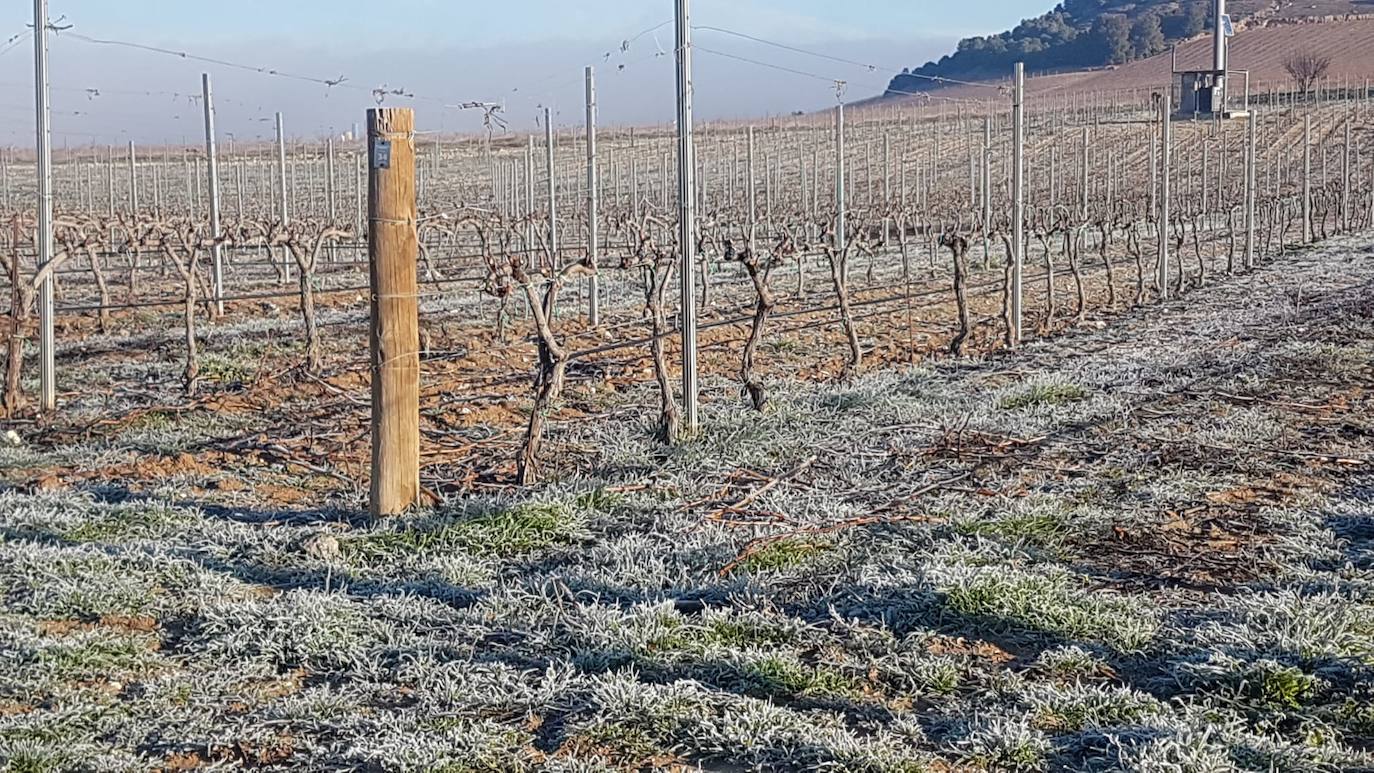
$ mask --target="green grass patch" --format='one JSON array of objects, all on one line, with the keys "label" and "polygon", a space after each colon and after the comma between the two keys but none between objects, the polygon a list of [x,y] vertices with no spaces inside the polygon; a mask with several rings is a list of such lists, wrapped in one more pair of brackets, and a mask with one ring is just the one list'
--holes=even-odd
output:
[{"label": "green grass patch", "polygon": [[1135,725],[1150,717],[1161,714],[1164,710],[1160,704],[1148,696],[1127,690],[1109,688],[1097,689],[1088,688],[1083,690],[1070,690],[1053,694],[1035,711],[1034,722],[1037,727],[1055,733],[1077,733],[1089,728],[1108,728]]},{"label": "green grass patch", "polygon": [[93,680],[146,671],[158,657],[154,650],[155,639],[145,635],[112,635],[101,633],[91,633],[56,641],[32,654],[32,661],[42,668],[49,679],[61,682]]},{"label": "green grass patch", "polygon": [[201,357],[199,364],[201,378],[223,384],[244,383],[252,378],[259,363],[259,360],[248,360],[230,355],[215,353],[207,353]]},{"label": "green grass patch", "polygon": [[58,532],[59,536],[71,542],[84,543],[101,543],[120,542],[138,539],[154,539],[164,537],[193,523],[195,519],[191,514],[159,503],[148,502],[135,505],[115,508],[100,508],[91,512],[81,523]]},{"label": "green grass patch", "polygon": [[739,561],[735,568],[740,571],[753,572],[779,571],[794,568],[808,563],[817,556],[834,548],[831,543],[823,541],[796,539],[781,539],[770,544]]},{"label": "green grass patch", "polygon": [[635,727],[620,723],[592,726],[569,739],[568,747],[596,755],[607,755],[617,762],[622,764],[626,770],[654,770],[654,762],[663,760],[666,755],[665,742],[644,728]]},{"label": "green grass patch", "polygon": [[1334,713],[1337,721],[1350,731],[1365,737],[1374,739],[1374,700],[1357,700],[1353,698],[1348,698]]},{"label": "green grass patch", "polygon": [[876,399],[874,394],[861,391],[847,391],[824,396],[821,400],[822,405],[833,410],[844,412],[863,408],[873,404]]},{"label": "green grass patch", "polygon": [[626,497],[620,493],[608,491],[603,488],[598,488],[592,491],[579,495],[574,501],[575,506],[581,510],[606,514],[611,514],[623,508],[626,502]]},{"label": "green grass patch", "polygon": [[1060,513],[1039,510],[1034,512],[1012,514],[989,520],[968,520],[955,525],[955,530],[964,535],[990,537],[1010,542],[1024,543],[1043,548],[1053,547],[1062,543],[1068,533],[1067,524]]},{"label": "green grass patch", "polygon": [[1261,663],[1245,681],[1250,696],[1270,706],[1294,709],[1301,708],[1317,691],[1317,679],[1296,667],[1284,666],[1273,663]]},{"label": "green grass patch", "polygon": [[783,627],[769,624],[760,621],[735,618],[716,618],[707,623],[703,637],[705,644],[728,648],[742,648],[786,645],[795,641],[796,637],[793,631]]},{"label": "green grass patch", "polygon": [[1159,627],[1156,613],[1141,601],[1128,597],[1088,592],[1074,586],[1069,576],[1062,574],[1040,575],[1003,570],[997,571],[987,570],[973,573],[944,589],[948,608],[962,615],[978,618],[996,618],[1012,624],[1069,638],[1101,642],[1122,651],[1139,651],[1153,639]]},{"label": "green grass patch", "polygon": [[1042,384],[1033,386],[1027,390],[1002,399],[998,406],[1003,410],[1020,410],[1033,407],[1061,405],[1084,400],[1089,397],[1088,391],[1082,387],[1072,383]]},{"label": "green grass patch", "polygon": [[583,522],[572,506],[558,503],[527,503],[510,508],[427,527],[374,532],[345,542],[343,549],[355,557],[372,560],[408,555],[440,553],[458,550],[481,556],[506,557],[525,555],[558,545],[571,544]]},{"label": "green grass patch", "polygon": [[175,428],[179,418],[177,414],[157,411],[153,411],[140,416],[122,427],[122,433],[143,432],[153,432],[168,431]]},{"label": "green grass patch", "polygon": [[911,675],[918,688],[925,693],[934,695],[947,696],[955,694],[964,683],[964,672],[959,663],[949,658],[940,657],[921,662]]},{"label": "green grass patch", "polygon": [[861,682],[835,669],[822,666],[814,667],[783,657],[769,656],[753,663],[744,669],[744,676],[760,690],[770,695],[797,698],[850,698],[860,693]]}]

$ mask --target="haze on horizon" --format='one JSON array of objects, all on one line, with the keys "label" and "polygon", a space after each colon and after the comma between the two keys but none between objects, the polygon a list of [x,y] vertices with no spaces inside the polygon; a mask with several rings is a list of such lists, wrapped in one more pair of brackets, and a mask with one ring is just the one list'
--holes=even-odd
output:
[{"label": "haze on horizon", "polygon": [[[387,104],[415,106],[419,125],[429,131],[472,132],[482,129],[482,112],[445,106],[472,101],[500,103],[510,131],[531,131],[545,104],[555,111],[555,125],[580,125],[583,119],[583,66],[597,67],[601,122],[608,125],[671,123],[674,117],[672,1],[584,0],[571,7],[557,0],[480,4],[435,0],[398,0],[383,7],[358,0],[298,0],[288,3],[251,0],[215,4],[169,0],[51,0],[51,17],[72,28],[49,38],[54,140],[57,147],[121,143],[195,143],[202,130],[198,100],[201,72],[212,73],[219,133],[247,141],[272,136],[272,113],[283,111],[290,136],[319,136],[346,131],[375,103],[372,88],[400,89],[419,98],[388,97]],[[897,69],[919,65],[948,51],[963,36],[996,32],[1047,9],[1052,0],[982,0],[934,4],[871,0],[861,15],[833,0],[694,0],[698,120],[756,117],[819,109],[835,103],[835,79],[846,80],[848,101],[880,94]],[[33,142],[31,4],[20,2],[0,12],[0,117],[0,143],[24,148]],[[347,86],[337,88],[77,39],[73,34],[131,42],[326,79],[345,77]],[[717,27],[873,66],[861,67],[792,52],[701,27]]]}]

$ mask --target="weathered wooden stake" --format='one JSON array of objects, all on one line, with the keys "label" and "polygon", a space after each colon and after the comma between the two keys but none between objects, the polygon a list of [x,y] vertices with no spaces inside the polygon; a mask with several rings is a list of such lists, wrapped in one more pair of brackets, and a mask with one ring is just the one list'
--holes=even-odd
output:
[{"label": "weathered wooden stake", "polygon": [[414,123],[413,111],[405,108],[379,108],[367,110],[369,154],[369,248],[371,291],[372,448],[371,513],[378,517],[398,514],[417,503],[419,492],[419,345],[417,280],[418,253]]}]

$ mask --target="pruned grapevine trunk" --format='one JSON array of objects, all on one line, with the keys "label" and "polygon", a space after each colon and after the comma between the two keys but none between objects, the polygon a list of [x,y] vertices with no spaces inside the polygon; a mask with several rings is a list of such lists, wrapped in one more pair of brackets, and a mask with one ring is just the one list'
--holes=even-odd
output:
[{"label": "pruned grapevine trunk", "polygon": [[1003,271],[1003,279],[1001,296],[1002,302],[1002,316],[1004,331],[1004,345],[1008,348],[1012,348],[1015,344],[1015,335],[1012,314],[1011,294],[1012,290],[1012,277],[1015,260],[1011,236],[1003,232],[1001,236],[1006,254],[1006,258]]},{"label": "pruned grapevine trunk", "polygon": [[1047,299],[1046,304],[1046,315],[1043,326],[1048,329],[1053,323],[1056,317],[1057,307],[1055,292],[1055,273],[1051,247],[1047,233],[1041,232],[1035,235],[1043,250],[1046,270],[1045,281]]},{"label": "pruned grapevine trunk", "polygon": [[314,276],[314,265],[308,266],[301,264],[298,273],[298,281],[300,293],[300,309],[304,324],[306,340],[306,370],[313,375],[319,375],[322,371],[322,351],[313,290]]},{"label": "pruned grapevine trunk", "polygon": [[957,305],[959,329],[949,346],[952,355],[961,356],[963,352],[963,346],[971,334],[970,314],[966,290],[968,241],[959,234],[946,234],[943,240],[945,244],[951,251],[953,259],[953,286]]},{"label": "pruned grapevine trunk", "polygon": [[100,301],[100,307],[98,311],[98,319],[99,329],[102,334],[107,334],[110,329],[110,308],[111,301],[107,282],[99,259],[93,245],[87,245],[86,250],[92,274],[96,283]]},{"label": "pruned grapevine trunk", "polygon": [[1078,322],[1082,322],[1086,314],[1086,297],[1083,279],[1079,264],[1079,245],[1081,238],[1081,231],[1076,228],[1071,228],[1066,231],[1065,248],[1071,274],[1075,287],[1075,300],[1076,304],[1075,317]]},{"label": "pruned grapevine trunk", "polygon": [[776,299],[768,285],[768,268],[760,266],[758,258],[751,252],[747,250],[740,258],[749,275],[755,290],[756,297],[754,314],[749,335],[742,354],[740,379],[755,411],[761,411],[766,403],[767,395],[765,387],[754,368],[754,359],[763,337],[765,324],[769,315],[776,304]]},{"label": "pruned grapevine trunk", "polygon": [[827,246],[826,252],[831,266],[832,280],[849,349],[849,355],[840,375],[842,381],[850,381],[858,372],[862,365],[862,350],[851,308],[848,293],[847,262],[848,247],[843,250],[836,250]]},{"label": "pruned grapevine trunk", "polygon": [[1112,228],[1105,223],[1098,223],[1098,229],[1101,237],[1099,249],[1105,273],[1107,289],[1107,308],[1112,310],[1116,306],[1117,300],[1114,273],[1114,267],[1110,255]]},{"label": "pruned grapevine trunk", "polygon": [[672,444],[676,442],[680,432],[680,413],[673,391],[666,355],[665,339],[670,332],[666,311],[665,294],[673,273],[671,261],[662,260],[646,270],[646,290],[647,310],[650,318],[652,335],[650,345],[655,379],[659,394],[659,417],[656,427],[656,435],[659,441],[665,444]]}]

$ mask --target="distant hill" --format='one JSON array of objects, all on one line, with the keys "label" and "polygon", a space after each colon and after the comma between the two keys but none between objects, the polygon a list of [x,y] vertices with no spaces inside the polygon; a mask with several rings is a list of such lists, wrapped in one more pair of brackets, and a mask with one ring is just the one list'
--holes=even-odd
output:
[{"label": "distant hill", "polygon": [[[1240,29],[1230,48],[1231,69],[1249,72],[1252,93],[1261,94],[1272,88],[1289,89],[1293,84],[1283,65],[1292,52],[1311,53],[1332,62],[1325,78],[1327,87],[1374,85],[1374,17],[1351,19],[1341,16],[1338,20],[1274,19]],[[1168,81],[1174,58],[1168,52],[1122,65],[1070,71],[1027,78],[1027,95],[1032,98],[1073,93],[1087,94],[1156,89]],[[1010,73],[1005,73],[984,85],[948,85],[937,91],[942,100],[994,100],[1006,97],[1003,89]],[[1178,46],[1176,63],[1180,69],[1205,69],[1211,62],[1211,39],[1201,35]],[[891,93],[871,101],[908,100],[924,103],[931,90],[912,96]]]},{"label": "distant hill", "polygon": [[[1015,62],[1021,61],[1032,72],[1067,72],[1144,60],[1169,50],[1172,45],[1198,37],[1212,29],[1212,0],[1064,0],[1048,13],[1022,22],[1016,28],[998,34],[961,40],[955,52],[894,76],[888,88],[888,96],[922,92],[946,85],[941,79],[960,80],[1005,79]],[[1271,26],[1309,19],[1327,19],[1370,12],[1374,7],[1366,0],[1230,0],[1227,11],[1240,26]]]}]

